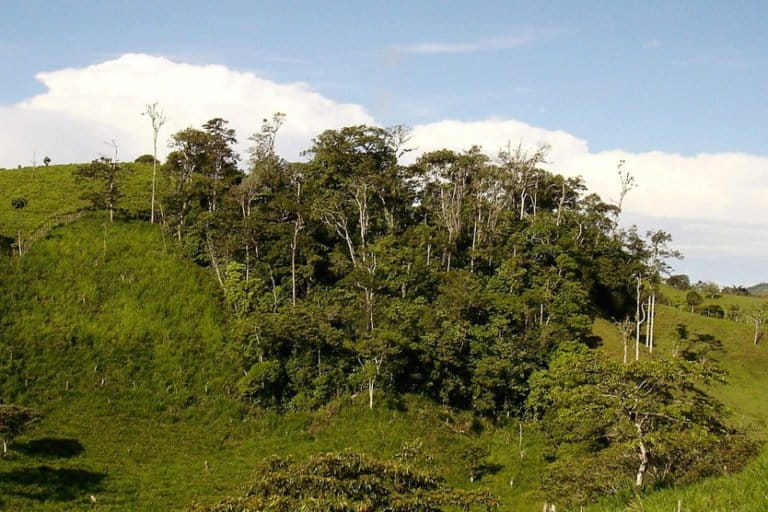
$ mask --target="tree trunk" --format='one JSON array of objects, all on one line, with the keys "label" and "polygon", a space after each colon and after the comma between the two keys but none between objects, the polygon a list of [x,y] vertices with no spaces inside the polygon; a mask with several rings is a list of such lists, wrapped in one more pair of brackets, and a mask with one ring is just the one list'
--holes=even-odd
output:
[{"label": "tree trunk", "polygon": [[644,476],[646,472],[649,460],[648,451],[642,438],[642,429],[640,425],[636,424],[636,428],[640,436],[639,440],[640,458],[640,464],[637,471],[635,483],[635,486],[639,488],[643,486],[644,480]]},{"label": "tree trunk", "polygon": [[155,212],[156,183],[157,163],[157,131],[155,131],[155,135],[153,141],[153,163],[152,184],[151,207],[151,223],[154,224]]},{"label": "tree trunk", "polygon": [[655,315],[656,295],[654,290],[651,296],[651,301],[650,316],[649,320],[650,324],[650,330],[649,349],[650,353],[653,353],[655,332]]},{"label": "tree trunk", "polygon": [[369,409],[373,411],[374,403],[374,388],[375,378],[371,378],[368,383],[369,395]]}]

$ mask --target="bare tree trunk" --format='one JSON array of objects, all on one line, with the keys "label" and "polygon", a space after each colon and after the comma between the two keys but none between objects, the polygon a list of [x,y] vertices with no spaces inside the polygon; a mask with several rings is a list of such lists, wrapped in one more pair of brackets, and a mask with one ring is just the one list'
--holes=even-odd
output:
[{"label": "bare tree trunk", "polygon": [[652,314],[651,301],[651,296],[649,295],[647,299],[647,306],[648,318],[646,322],[645,336],[645,343],[646,347],[649,347],[651,323]]},{"label": "bare tree trunk", "polygon": [[640,338],[641,326],[646,318],[646,313],[641,301],[642,281],[639,275],[637,276],[636,297],[636,328],[635,361],[639,361],[640,355]]},{"label": "bare tree trunk", "polygon": [[298,232],[302,229],[303,225],[301,216],[299,215],[293,224],[293,235],[291,243],[291,272],[292,294],[292,306],[296,306],[296,266],[295,262],[298,243]]},{"label": "bare tree trunk", "polygon": [[653,353],[655,332],[655,315],[656,295],[654,290],[651,296],[651,300],[650,319],[649,317],[650,325],[650,330],[649,349],[650,353]]},{"label": "bare tree trunk", "polygon": [[[639,488],[643,486],[644,480],[644,476],[647,470],[648,460],[649,462],[648,452],[644,442],[641,435],[639,441],[640,457],[640,461],[641,461],[636,474],[635,486]],[[639,424],[635,424],[639,434],[642,430]]]},{"label": "bare tree trunk", "polygon": [[214,251],[212,241],[209,234],[207,238],[207,246],[211,260],[213,266],[219,283],[222,288],[224,288],[224,284],[218,264]]},{"label": "bare tree trunk", "polygon": [[375,377],[373,377],[369,380],[368,384],[369,396],[369,409],[373,411],[374,403],[374,391]]}]

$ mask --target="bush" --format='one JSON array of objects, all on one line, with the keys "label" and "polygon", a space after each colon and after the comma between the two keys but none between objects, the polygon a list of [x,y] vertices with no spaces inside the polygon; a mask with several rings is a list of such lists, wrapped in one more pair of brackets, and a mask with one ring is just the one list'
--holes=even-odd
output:
[{"label": "bush", "polygon": [[11,204],[14,209],[22,209],[26,207],[28,203],[27,199],[23,197],[19,197],[11,199]]}]

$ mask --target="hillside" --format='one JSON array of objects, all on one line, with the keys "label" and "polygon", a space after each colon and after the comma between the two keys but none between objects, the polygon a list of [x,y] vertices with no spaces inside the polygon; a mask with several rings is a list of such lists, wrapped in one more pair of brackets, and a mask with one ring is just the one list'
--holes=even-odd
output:
[{"label": "hillside", "polygon": [[[24,241],[31,242],[44,235],[50,227],[71,221],[71,216],[88,204],[81,198],[84,193],[92,189],[93,185],[76,178],[74,173],[80,165],[70,164],[44,167],[0,170],[0,252],[8,250],[20,234]],[[126,163],[122,164],[124,172],[121,187],[125,197],[122,206],[130,216],[146,216],[150,195],[151,165],[145,164]],[[21,209],[12,208],[12,199],[23,198],[27,200],[26,206]],[[167,180],[162,175],[158,185],[160,191],[167,185]]]},{"label": "hillside", "polygon": [[340,400],[315,413],[261,413],[243,420],[245,411],[236,396],[226,391],[237,369],[227,362],[227,325],[219,310],[214,278],[181,257],[172,245],[165,245],[159,230],[141,222],[108,223],[103,216],[90,216],[57,229],[23,255],[0,264],[1,315],[0,346],[5,355],[1,391],[16,401],[41,408],[46,415],[42,422],[13,445],[19,454],[0,468],[0,494],[8,510],[91,510],[88,494],[97,496],[100,510],[175,510],[195,500],[207,501],[218,496],[237,493],[257,462],[272,454],[304,457],[311,453],[349,448],[392,457],[407,443],[419,443],[453,485],[468,486],[462,450],[478,441],[490,448],[490,472],[481,483],[494,488],[508,506],[531,506],[540,499],[534,490],[540,467],[536,435],[525,430],[524,456],[506,447],[517,442],[517,427],[500,430],[488,425],[472,435],[472,417],[445,410],[414,396],[370,412],[362,399]]},{"label": "hillside", "polygon": [[[551,346],[570,336],[587,338],[609,357],[620,358],[621,344],[616,327],[607,320],[588,316],[599,308],[589,302],[583,285],[607,304],[628,300],[615,263],[629,257],[618,244],[610,246],[610,218],[590,204],[571,214],[591,219],[592,232],[569,226],[551,211],[509,217],[506,234],[476,253],[467,236],[456,245],[452,271],[449,251],[440,258],[428,251],[446,241],[435,234],[445,226],[415,227],[395,243],[381,223],[377,241],[335,241],[325,225],[329,216],[293,202],[293,185],[279,182],[261,190],[244,178],[215,217],[210,206],[220,192],[204,176],[181,191],[190,195],[167,211],[178,232],[147,224],[149,166],[128,165],[122,181],[122,213],[113,224],[104,213],[83,212],[81,196],[88,187],[71,176],[77,165],[0,172],[0,233],[7,248],[20,235],[29,241],[23,256],[0,257],[0,399],[40,408],[46,417],[11,445],[13,457],[0,461],[0,501],[9,510],[92,510],[91,494],[100,510],[182,510],[193,501],[205,503],[240,494],[254,467],[273,454],[301,459],[319,452],[348,449],[391,459],[406,448],[459,489],[489,488],[501,499],[501,510],[540,510],[545,497],[542,486],[552,452],[537,424],[516,419],[525,409],[526,378],[545,365]],[[768,440],[768,404],[761,395],[768,382],[768,352],[763,344],[754,345],[749,325],[689,313],[682,292],[663,287],[669,305],[658,305],[656,360],[667,360],[677,342],[677,326],[685,324],[691,340],[704,340],[714,358],[729,372],[728,384],[708,389],[733,411],[726,421],[758,440]],[[763,488],[748,483],[765,468],[766,453],[740,474],[711,479],[686,487],[648,491],[644,510],[671,510],[681,498],[686,506],[747,510],[760,502]],[[705,302],[744,309],[763,302],[761,298],[724,296]],[[315,206],[332,185],[344,201],[343,189],[327,175],[308,202]],[[223,294],[213,269],[217,250],[228,256]],[[627,495],[598,503],[589,510],[623,511]],[[292,224],[298,259],[298,270],[292,266],[284,235]],[[364,272],[375,276],[377,261],[389,272],[373,287],[358,277]],[[260,214],[246,218],[244,196],[259,197]],[[518,235],[522,248],[545,257],[541,263],[516,256]],[[373,266],[355,268],[362,250],[371,250]],[[286,222],[286,207],[315,220]],[[374,326],[374,303],[368,285],[382,305]],[[27,198],[26,208],[13,209],[11,198]],[[291,276],[299,285],[291,307]],[[539,199],[554,211],[557,197]],[[212,224],[221,228],[210,237],[201,236]],[[544,321],[546,296],[552,298],[550,313]],[[594,236],[594,243],[582,246],[582,236]],[[474,463],[479,481],[468,481]],[[401,213],[404,224],[416,216]],[[542,192],[562,189],[548,184]]]},{"label": "hillside", "polygon": [[755,285],[748,287],[750,294],[757,296],[764,296],[768,295],[768,283],[760,283]]}]

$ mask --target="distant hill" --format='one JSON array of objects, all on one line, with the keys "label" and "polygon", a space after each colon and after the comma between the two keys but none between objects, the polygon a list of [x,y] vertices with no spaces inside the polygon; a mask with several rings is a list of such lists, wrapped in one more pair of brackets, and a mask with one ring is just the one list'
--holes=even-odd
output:
[{"label": "distant hill", "polygon": [[768,282],[763,282],[750,287],[748,289],[751,295],[760,296],[768,296]]}]

